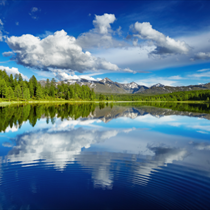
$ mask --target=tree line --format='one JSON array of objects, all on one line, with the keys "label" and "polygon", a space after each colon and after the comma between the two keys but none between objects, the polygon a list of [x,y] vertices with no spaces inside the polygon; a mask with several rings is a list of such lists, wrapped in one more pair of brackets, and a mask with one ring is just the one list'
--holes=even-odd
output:
[{"label": "tree line", "polygon": [[12,106],[0,107],[0,132],[5,131],[8,127],[8,125],[11,129],[13,126],[20,128],[24,122],[29,120],[29,123],[34,127],[36,124],[38,119],[45,117],[47,123],[51,122],[53,125],[55,122],[56,118],[61,118],[61,120],[67,119],[71,118],[76,120],[80,117],[88,117],[90,113],[93,113],[95,109],[96,105],[95,103],[86,103],[80,104],[76,103],[78,104],[74,104],[50,105],[45,105],[41,104],[37,105],[28,105],[30,104],[19,106]]},{"label": "tree line", "polygon": [[[88,103],[60,104],[46,104],[32,105],[26,104],[28,105],[12,106],[0,107],[0,132],[4,132],[8,127],[12,128],[14,126],[21,129],[22,123],[28,121],[34,127],[39,119],[45,118],[47,123],[51,122],[53,125],[58,117],[62,120],[71,118],[75,120],[81,117],[88,117],[91,113],[93,114],[96,108],[103,109],[107,107],[113,108],[114,104],[112,103],[108,103],[100,102],[99,104],[93,103]],[[141,109],[141,106],[164,108],[179,111],[184,111],[210,114],[209,104],[191,104],[179,103],[161,102],[163,103],[157,102],[148,102],[140,104],[139,102],[135,103],[131,103],[127,102],[128,103],[117,103],[116,106],[125,106],[137,108]]]},{"label": "tree line", "polygon": [[[193,91],[182,91],[164,94],[151,95],[151,96],[144,95],[130,94],[116,94],[112,95],[108,94],[104,94],[104,99],[112,97],[114,101],[199,101],[205,101],[210,102],[210,90],[197,90]],[[100,93],[99,97],[100,99],[100,95],[101,95]]]},{"label": "tree line", "polygon": [[43,99],[57,99],[68,100],[72,99],[77,100],[95,100],[95,93],[93,89],[91,89],[87,86],[83,85],[81,86],[76,83],[73,85],[66,84],[62,82],[59,85],[54,78],[50,81],[48,78],[44,86],[42,86],[37,80],[35,76],[32,76],[29,81],[23,80],[22,74],[16,74],[13,78],[13,74],[8,75],[4,69],[4,71],[0,70],[0,98],[9,100],[27,100],[34,99],[38,100]]}]

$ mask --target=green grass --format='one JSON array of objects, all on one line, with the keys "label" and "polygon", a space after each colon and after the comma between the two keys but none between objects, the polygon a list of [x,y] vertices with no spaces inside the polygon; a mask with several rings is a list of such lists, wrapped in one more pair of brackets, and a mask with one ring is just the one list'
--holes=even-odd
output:
[{"label": "green grass", "polygon": [[37,104],[42,103],[40,104],[47,103],[60,103],[58,104],[65,103],[140,103],[138,104],[143,103],[178,103],[195,104],[206,104],[210,103],[209,101],[105,101],[101,101],[97,100],[93,101],[73,100],[54,100],[56,101],[50,100],[33,100],[29,101],[0,101],[0,106],[16,105],[23,104]]}]

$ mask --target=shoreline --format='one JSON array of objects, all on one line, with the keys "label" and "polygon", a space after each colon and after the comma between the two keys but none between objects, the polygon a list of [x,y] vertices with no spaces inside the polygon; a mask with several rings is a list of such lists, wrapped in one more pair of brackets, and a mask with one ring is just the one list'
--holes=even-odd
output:
[{"label": "shoreline", "polygon": [[9,101],[0,102],[0,107],[5,106],[11,105],[28,104],[39,104],[48,103],[46,104],[53,103],[102,103],[100,102],[105,103],[186,103],[191,104],[189,103],[196,104],[209,104],[210,102],[206,101],[67,101],[69,100],[61,101],[45,101],[39,100],[41,101],[36,100],[38,101],[13,101],[9,102]]}]

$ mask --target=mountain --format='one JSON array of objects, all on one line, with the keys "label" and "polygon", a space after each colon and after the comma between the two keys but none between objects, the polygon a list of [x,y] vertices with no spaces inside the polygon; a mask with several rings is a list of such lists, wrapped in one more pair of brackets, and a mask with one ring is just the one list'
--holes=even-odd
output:
[{"label": "mountain", "polygon": [[156,84],[150,87],[151,88],[159,87],[163,87],[165,86],[159,83]]},{"label": "mountain", "polygon": [[[144,90],[143,94],[151,95],[156,94],[162,94],[175,92],[184,91],[201,90],[209,90],[210,88],[210,83],[206,83],[208,84],[195,85],[183,86],[177,86],[175,87],[171,86],[167,86],[161,85],[157,86],[155,85],[145,90]],[[137,92],[137,94],[139,93],[141,92]],[[141,93],[142,95],[142,92]]]},{"label": "mountain", "polygon": [[121,117],[125,117],[129,118],[134,119],[141,116],[150,115],[157,118],[161,118],[165,116],[169,116],[173,115],[180,116],[197,117],[202,118],[209,120],[210,120],[210,114],[195,112],[183,111],[173,110],[164,108],[160,108],[148,106],[134,107],[136,106],[115,106],[111,108],[109,107],[105,107],[104,109],[100,109],[99,107],[96,108],[93,113],[90,114],[88,118],[91,119],[100,119],[104,122],[106,123],[114,119],[120,118]]},{"label": "mountain", "polygon": [[[95,92],[100,93],[113,93],[124,94],[128,93],[135,94],[145,94],[149,95],[156,94],[160,94],[176,92],[180,91],[201,90],[205,90],[210,89],[210,83],[198,85],[180,86],[175,87],[171,86],[166,86],[162,84],[158,83],[150,87],[147,87],[143,85],[140,85],[134,82],[122,84],[117,82],[114,82],[107,77],[99,81],[94,81],[85,79],[81,79],[77,80],[75,79],[66,80],[62,81],[66,84],[71,84],[69,85],[76,83],[80,85],[87,85],[91,88],[93,88]],[[42,81],[39,81],[42,86],[45,86],[46,82],[45,80],[40,80]],[[61,81],[60,81],[55,84],[57,85],[61,84]]]}]

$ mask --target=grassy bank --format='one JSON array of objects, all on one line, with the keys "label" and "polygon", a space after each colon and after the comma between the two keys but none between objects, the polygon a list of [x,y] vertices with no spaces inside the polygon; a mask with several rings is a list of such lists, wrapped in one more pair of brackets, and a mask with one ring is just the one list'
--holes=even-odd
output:
[{"label": "grassy bank", "polygon": [[34,100],[30,101],[0,101],[0,106],[16,105],[23,104],[46,104],[53,103],[53,104],[57,103],[61,104],[62,103],[178,103],[195,104],[209,104],[210,102],[208,101],[96,101],[92,101],[74,100],[76,101],[70,100],[54,100],[56,101],[50,100]]}]

